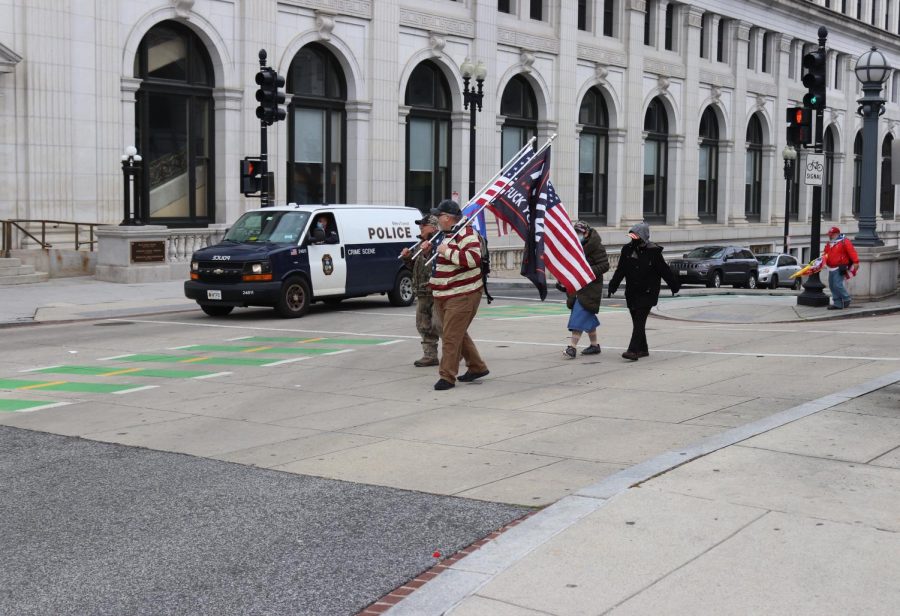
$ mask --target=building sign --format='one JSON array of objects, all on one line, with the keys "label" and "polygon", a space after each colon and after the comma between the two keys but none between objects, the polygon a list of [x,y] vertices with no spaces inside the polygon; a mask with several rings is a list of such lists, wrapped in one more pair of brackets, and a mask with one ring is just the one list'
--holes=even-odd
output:
[{"label": "building sign", "polygon": [[153,263],[158,262],[165,263],[165,241],[137,241],[135,242],[130,242],[131,256],[131,263]]},{"label": "building sign", "polygon": [[825,163],[825,158],[824,154],[808,154],[806,162],[804,184],[810,186],[822,186],[823,182]]}]

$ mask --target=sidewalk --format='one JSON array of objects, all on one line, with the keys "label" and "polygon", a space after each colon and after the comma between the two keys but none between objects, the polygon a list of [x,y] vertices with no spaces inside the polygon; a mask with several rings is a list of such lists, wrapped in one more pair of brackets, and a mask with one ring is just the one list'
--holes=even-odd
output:
[{"label": "sidewalk", "polygon": [[895,614],[900,600],[900,434],[900,371],[736,429],[687,449],[658,456],[560,500],[453,565],[387,613],[392,616],[451,614],[455,616],[515,616],[605,614],[783,614],[787,615],[864,614]]}]

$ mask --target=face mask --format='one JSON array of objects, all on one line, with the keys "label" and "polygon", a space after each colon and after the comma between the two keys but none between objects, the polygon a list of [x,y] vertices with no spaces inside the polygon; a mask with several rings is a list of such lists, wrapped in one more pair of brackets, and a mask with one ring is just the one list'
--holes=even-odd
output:
[{"label": "face mask", "polygon": [[586,239],[586,236],[583,234],[576,234],[578,238],[581,243],[584,243]]},{"label": "face mask", "polygon": [[318,229],[324,230],[326,225],[322,222],[318,222],[316,226],[317,226]]}]

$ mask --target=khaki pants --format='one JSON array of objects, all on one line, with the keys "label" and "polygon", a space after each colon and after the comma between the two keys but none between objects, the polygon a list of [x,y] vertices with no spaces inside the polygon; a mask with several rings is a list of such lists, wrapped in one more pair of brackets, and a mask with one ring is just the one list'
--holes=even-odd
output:
[{"label": "khaki pants", "polygon": [[416,327],[422,338],[423,357],[437,360],[438,356],[438,343],[441,333],[441,323],[434,307],[434,298],[430,295],[421,295],[417,297],[416,318]]},{"label": "khaki pants", "polygon": [[475,316],[479,307],[482,293],[478,292],[455,297],[435,299],[435,307],[442,326],[442,350],[439,371],[440,378],[455,384],[461,358],[465,360],[468,370],[475,372],[482,372],[488,369],[467,332],[468,328]]}]

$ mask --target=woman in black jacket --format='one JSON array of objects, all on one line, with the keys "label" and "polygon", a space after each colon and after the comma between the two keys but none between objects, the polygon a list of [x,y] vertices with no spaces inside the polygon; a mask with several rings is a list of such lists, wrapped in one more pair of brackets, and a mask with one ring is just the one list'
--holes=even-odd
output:
[{"label": "woman in black jacket", "polygon": [[622,354],[623,358],[633,361],[649,355],[645,329],[646,321],[653,306],[658,303],[661,278],[665,280],[674,295],[681,288],[662,255],[662,247],[649,241],[650,231],[646,221],[633,226],[629,231],[631,242],[623,247],[616,270],[609,283],[609,296],[613,295],[624,278],[626,282],[626,299],[633,323],[632,337],[627,350]]}]

